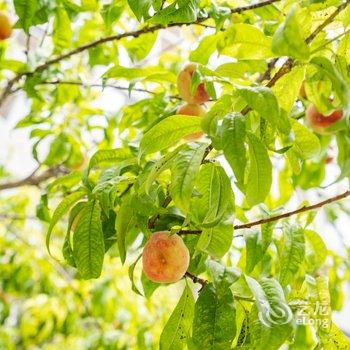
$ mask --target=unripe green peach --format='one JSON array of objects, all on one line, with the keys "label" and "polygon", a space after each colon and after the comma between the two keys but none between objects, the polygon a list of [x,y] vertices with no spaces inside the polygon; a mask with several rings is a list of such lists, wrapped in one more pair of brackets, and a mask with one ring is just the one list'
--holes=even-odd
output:
[{"label": "unripe green peach", "polygon": [[184,275],[188,269],[190,257],[188,249],[181,238],[175,234],[171,234],[167,231],[160,231],[152,234],[145,246],[143,250],[142,256],[143,270],[146,276],[151,280],[158,283],[173,283],[179,281]]},{"label": "unripe green peach", "polygon": [[5,14],[1,13],[0,14],[0,40],[4,40],[9,38],[11,35],[12,31],[12,27],[8,18]]},{"label": "unripe green peach", "polygon": [[196,64],[191,63],[184,67],[184,69],[178,74],[177,81],[177,85],[180,96],[187,102],[193,104],[199,104],[209,101],[210,97],[205,89],[205,84],[202,82],[198,85],[194,93],[191,93],[191,84],[192,76],[196,68]]},{"label": "unripe green peach", "polygon": [[[187,104],[182,106],[177,110],[177,114],[181,115],[185,115],[196,116],[201,117],[206,111],[203,107],[197,104]],[[185,139],[190,140],[195,140],[203,136],[203,132],[197,132],[189,135],[185,136]]]}]

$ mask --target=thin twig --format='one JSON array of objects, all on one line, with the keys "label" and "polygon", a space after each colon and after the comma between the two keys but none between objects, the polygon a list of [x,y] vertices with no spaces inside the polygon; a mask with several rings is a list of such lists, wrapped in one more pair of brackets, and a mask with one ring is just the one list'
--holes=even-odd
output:
[{"label": "thin twig", "polygon": [[31,220],[35,221],[39,219],[38,218],[34,216],[22,216],[14,214],[12,214],[0,213],[0,219],[4,219],[18,221],[22,221]]},{"label": "thin twig", "polygon": [[[89,84],[79,81],[54,80],[56,81],[43,81],[36,84],[37,85],[72,85],[81,86],[87,88],[97,87],[102,89],[108,87],[108,88],[112,88],[117,90],[128,91],[132,92],[135,91],[155,95],[158,93],[157,92],[146,89],[140,88],[134,88],[130,89],[129,87],[122,86],[111,84],[107,84],[97,83]],[[171,95],[166,97],[173,99],[181,99],[179,96],[175,95]],[[17,89],[10,92],[13,93],[19,90]]]},{"label": "thin twig", "polygon": [[307,44],[311,43],[318,34],[335,19],[336,16],[342,11],[350,4],[350,0],[347,0],[337,8],[331,15],[314,30],[305,40]]},{"label": "thin twig", "polygon": [[[161,214],[157,213],[150,218],[148,222],[148,229],[154,229],[155,226],[158,219],[159,219],[160,215]],[[166,208],[170,203],[172,200],[171,196],[169,195],[167,196],[166,196],[162,204],[161,205],[162,208]]]},{"label": "thin twig", "polygon": [[51,168],[50,168],[43,172],[42,174],[38,175],[37,174],[38,169],[36,169],[33,173],[21,180],[6,183],[0,184],[0,191],[8,189],[15,188],[28,185],[29,186],[37,186],[43,182],[53,177],[63,174],[67,174],[68,170],[65,168],[61,166],[56,166]]},{"label": "thin twig", "polygon": [[135,91],[142,92],[155,95],[157,93],[146,89],[136,88],[129,89],[128,87],[118,86],[120,85],[106,84],[100,84],[96,83],[92,84],[87,84],[83,82],[75,81],[70,81],[56,80],[54,81],[43,81],[35,85],[73,85],[80,86],[88,88],[95,87],[106,88],[104,87],[113,88],[118,90],[131,91]]}]

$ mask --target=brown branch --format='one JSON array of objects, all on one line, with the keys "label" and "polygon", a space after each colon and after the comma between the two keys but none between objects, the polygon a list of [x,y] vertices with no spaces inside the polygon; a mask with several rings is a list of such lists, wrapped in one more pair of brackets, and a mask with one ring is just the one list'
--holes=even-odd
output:
[{"label": "brown branch", "polygon": [[[160,24],[149,27],[145,27],[141,29],[129,32],[122,33],[106,37],[93,41],[54,58],[36,67],[34,70],[25,72],[18,73],[14,78],[10,80],[0,97],[0,106],[11,93],[12,87],[23,77],[32,75],[45,70],[51,66],[74,55],[78,54],[87,50],[108,42],[117,41],[129,37],[138,37],[143,34],[156,32],[156,31],[178,26],[187,26],[201,23],[209,19],[210,15],[198,18],[196,21],[188,23],[181,22],[177,23],[171,23],[167,25],[162,25]],[[236,13],[240,14],[247,11],[270,5],[281,0],[267,0],[255,4],[238,7],[231,9],[231,15]]]},{"label": "brown branch", "polygon": [[305,41],[306,41],[307,44],[311,43],[318,34],[328,25],[333,21],[338,14],[342,11],[350,4],[350,0],[347,0],[337,8],[330,16],[313,31],[313,33],[311,33],[309,37],[307,37]]},{"label": "brown branch", "polygon": [[199,290],[202,290],[208,283],[208,281],[198,277],[197,276],[193,274],[188,271],[185,274],[185,276],[191,279],[194,283],[198,283],[202,285],[201,289]]},{"label": "brown branch", "polygon": [[[236,225],[233,227],[235,230],[244,229],[248,229],[252,227],[260,225],[271,222],[278,221],[282,219],[286,218],[308,211],[320,208],[326,205],[331,203],[336,202],[350,196],[350,190],[348,190],[343,193],[333,197],[327,199],[309,206],[304,206],[298,209],[278,215],[272,216],[255,221],[243,224]],[[200,234],[203,230],[180,230],[178,233],[179,235],[196,234]],[[234,236],[237,237],[239,236]]]},{"label": "brown branch", "polygon": [[266,223],[277,221],[281,219],[287,218],[292,216],[298,214],[308,211],[320,208],[330,203],[338,201],[347,197],[350,196],[350,191],[348,190],[341,194],[327,199],[325,200],[309,206],[304,206],[298,209],[278,215],[269,217],[256,221],[244,224],[239,225],[235,225],[234,228],[235,230],[242,229],[250,228],[254,226],[260,225]]},{"label": "brown branch", "polygon": [[3,190],[15,188],[23,186],[37,186],[43,182],[53,177],[57,176],[61,174],[67,174],[67,169],[61,166],[57,166],[48,169],[41,174],[40,175],[36,175],[38,169],[37,169],[31,174],[25,178],[21,180],[6,183],[0,184],[0,191]]}]

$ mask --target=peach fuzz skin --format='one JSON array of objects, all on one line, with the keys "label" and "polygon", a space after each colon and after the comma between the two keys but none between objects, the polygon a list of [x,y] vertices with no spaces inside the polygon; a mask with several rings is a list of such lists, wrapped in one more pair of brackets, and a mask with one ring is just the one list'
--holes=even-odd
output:
[{"label": "peach fuzz skin", "polygon": [[184,69],[179,72],[177,79],[177,86],[180,96],[187,102],[191,104],[201,104],[209,101],[210,97],[205,89],[205,84],[201,83],[198,85],[194,94],[191,94],[191,84],[192,76],[196,68],[196,64],[188,64]]},{"label": "peach fuzz skin", "polygon": [[146,244],[143,251],[142,256],[143,270],[145,274],[151,281],[159,283],[173,283],[179,281],[184,275],[188,269],[190,258],[188,249],[181,238],[177,235],[172,235],[166,231],[161,231],[152,234],[149,240]]},{"label": "peach fuzz skin", "polygon": [[12,28],[10,22],[8,18],[5,14],[1,13],[0,14],[0,40],[4,40],[9,38],[10,37],[12,32]]},{"label": "peach fuzz skin", "polygon": [[[187,104],[182,106],[177,110],[177,114],[182,115],[198,116],[199,117],[203,115],[206,111],[204,108],[199,105],[195,104]],[[203,132],[196,132],[185,136],[185,139],[189,140],[189,141],[198,139],[203,136]]]},{"label": "peach fuzz skin", "polygon": [[341,119],[343,117],[343,113],[342,110],[336,110],[331,113],[332,114],[327,115],[323,115],[317,111],[316,107],[312,104],[310,104],[306,111],[306,119],[307,123],[316,133],[323,134],[328,134],[327,130],[325,130],[325,129]]}]

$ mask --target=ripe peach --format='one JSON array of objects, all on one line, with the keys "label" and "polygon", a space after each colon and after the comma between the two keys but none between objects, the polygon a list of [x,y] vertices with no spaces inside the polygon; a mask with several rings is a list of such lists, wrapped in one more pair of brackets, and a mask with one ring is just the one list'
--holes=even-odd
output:
[{"label": "ripe peach", "polygon": [[200,104],[206,102],[211,98],[205,89],[205,84],[202,82],[198,85],[193,95],[191,92],[191,84],[192,76],[196,68],[196,64],[191,63],[186,66],[178,75],[177,80],[177,85],[180,96],[187,102],[193,104]]},{"label": "ripe peach", "polygon": [[12,32],[12,28],[10,22],[8,18],[5,14],[1,13],[0,14],[0,40],[4,40],[10,37],[10,36]]},{"label": "ripe peach", "polygon": [[179,281],[184,275],[188,269],[190,257],[188,249],[181,238],[175,234],[171,235],[167,230],[153,233],[144,248],[142,255],[143,270],[146,276],[152,281],[160,283],[173,283]]},{"label": "ripe peach", "polygon": [[338,121],[343,117],[343,113],[342,110],[336,110],[331,113],[328,115],[323,115],[317,111],[317,110],[315,106],[316,105],[310,104],[306,111],[306,115],[305,113],[307,123],[315,132],[321,134],[326,135],[324,134],[329,134],[332,132],[327,131],[326,128],[332,125]]},{"label": "ripe peach", "polygon": [[[187,104],[182,106],[177,110],[177,114],[182,115],[199,116],[199,117],[203,115],[206,111],[203,107],[197,104]],[[195,140],[203,136],[203,132],[196,132],[185,136],[185,139],[190,140]]]}]

